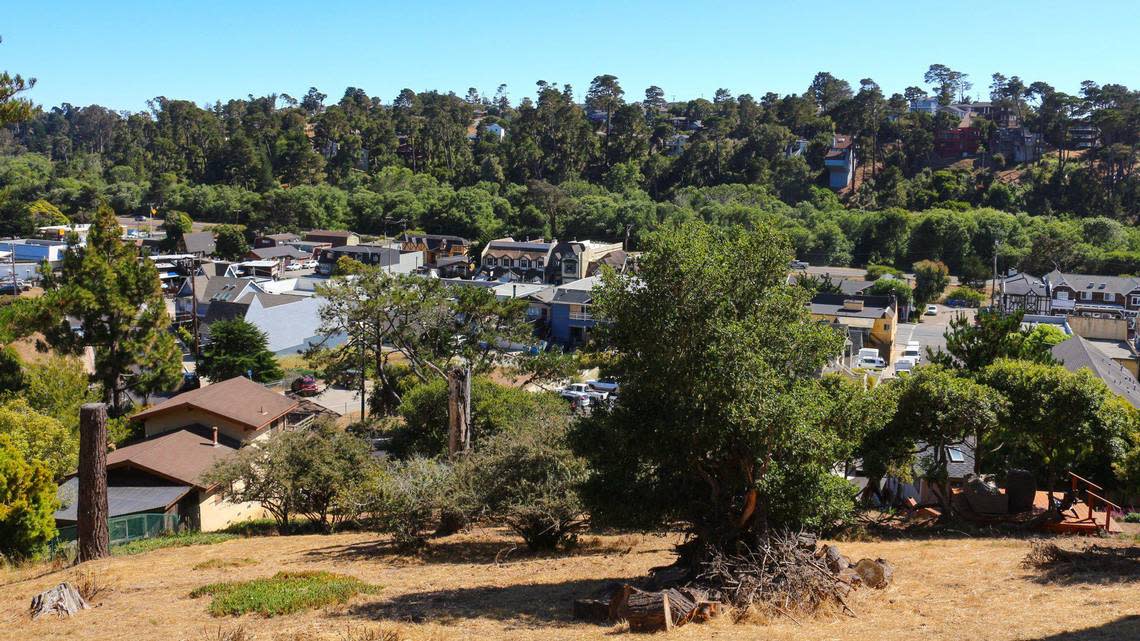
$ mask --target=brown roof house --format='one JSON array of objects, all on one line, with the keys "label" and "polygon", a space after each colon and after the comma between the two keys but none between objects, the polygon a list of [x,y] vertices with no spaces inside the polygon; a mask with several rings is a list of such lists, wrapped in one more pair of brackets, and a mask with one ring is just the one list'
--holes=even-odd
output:
[{"label": "brown roof house", "polygon": [[350,231],[336,230],[312,230],[304,233],[303,240],[307,241],[323,243],[330,243],[332,247],[337,247],[360,244],[360,236]]},{"label": "brown roof house", "polygon": [[[215,462],[232,455],[243,446],[289,427],[291,418],[297,416],[298,402],[241,377],[236,377],[181,394],[136,414],[132,419],[143,424],[145,440],[112,451],[107,458],[109,511],[111,516],[143,513],[173,515],[179,523],[204,531],[220,530],[234,523],[266,516],[262,507],[255,503],[234,504],[222,498],[221,488],[212,485],[204,478]],[[75,505],[67,499],[78,491],[76,481],[70,478],[58,490],[62,506],[56,517],[61,526],[75,520]]]}]

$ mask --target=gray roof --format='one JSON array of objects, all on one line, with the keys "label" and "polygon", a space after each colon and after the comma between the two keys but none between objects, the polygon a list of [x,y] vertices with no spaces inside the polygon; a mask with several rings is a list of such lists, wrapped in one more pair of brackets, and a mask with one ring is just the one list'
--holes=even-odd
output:
[{"label": "gray roof", "polygon": [[849,296],[852,295],[861,294],[875,283],[871,281],[848,279],[841,279],[837,284],[842,293]]},{"label": "gray roof", "polygon": [[294,247],[285,245],[286,246],[279,246],[251,249],[250,254],[261,260],[284,257],[295,258],[310,258],[311,254],[303,251]]},{"label": "gray roof", "polygon": [[1140,408],[1140,385],[1130,372],[1117,362],[1104,353],[1093,343],[1080,336],[1073,337],[1051,348],[1052,356],[1072,372],[1088,369],[1099,378],[1115,393],[1122,397],[1134,407]]},{"label": "gray roof", "polygon": [[[184,485],[167,486],[124,487],[114,486],[107,487],[109,517],[153,511],[160,512],[176,502],[190,491],[191,487]],[[78,489],[78,478],[73,476],[58,487],[57,494],[61,507],[53,516],[60,521],[75,521],[77,517]]]},{"label": "gray roof", "polygon": [[213,254],[215,250],[215,239],[212,232],[205,231],[189,233],[183,235],[183,245],[187,253],[207,255]]},{"label": "gray roof", "polygon": [[235,300],[248,290],[256,287],[253,280],[244,278],[236,278],[220,276],[208,278],[202,283],[202,276],[196,278],[195,284],[200,301],[220,301],[224,302]]},{"label": "gray roof", "polygon": [[1053,287],[1062,286],[1067,286],[1076,291],[1088,290],[1093,291],[1109,292],[1124,295],[1140,287],[1140,279],[1133,277],[1127,277],[1063,273],[1055,269],[1045,277]]},{"label": "gray roof", "polygon": [[[963,443],[950,446],[946,449],[962,453],[962,461],[951,460],[952,453],[948,451],[946,464],[948,477],[952,479],[960,479],[974,472],[975,456],[975,445],[972,437],[967,437]],[[933,448],[925,443],[919,442],[917,446],[918,453],[917,458],[920,467],[923,458],[933,458]]]},{"label": "gray roof", "polygon": [[595,276],[585,278],[557,287],[551,300],[552,303],[575,304],[586,304],[592,301],[594,287],[602,282],[600,278]]},{"label": "gray roof", "polygon": [[552,243],[533,241],[519,241],[493,240],[488,245],[488,250],[495,249],[506,250],[529,251],[537,251],[546,252],[552,247]]},{"label": "gray roof", "polygon": [[[824,293],[818,293],[811,300],[809,305],[811,313],[823,315],[830,315],[857,318],[880,318],[889,311],[893,309],[891,297],[885,296],[870,296]],[[844,302],[848,300],[857,300],[863,302],[863,309],[858,311],[845,309]]]},{"label": "gray roof", "polygon": [[1033,293],[1040,296],[1046,295],[1046,287],[1041,278],[1031,275],[1023,273],[1019,273],[1005,278],[1003,284],[1004,291],[1007,295],[1024,296]]}]

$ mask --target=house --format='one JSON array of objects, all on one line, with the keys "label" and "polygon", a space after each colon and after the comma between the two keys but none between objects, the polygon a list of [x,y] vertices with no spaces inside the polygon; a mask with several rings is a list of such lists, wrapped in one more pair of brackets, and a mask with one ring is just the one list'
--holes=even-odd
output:
[{"label": "house", "polygon": [[323,298],[311,295],[258,293],[247,294],[232,301],[212,303],[203,321],[202,331],[202,341],[208,345],[210,338],[210,325],[221,320],[242,319],[254,325],[266,335],[267,349],[277,355],[295,354],[323,341],[330,348],[343,342],[343,337],[326,338],[320,331],[321,324],[320,307],[325,302]]},{"label": "house", "polygon": [[603,267],[607,267],[620,274],[634,272],[637,268],[637,262],[641,252],[628,252],[623,249],[616,249],[605,253],[588,264],[584,277],[600,275]]},{"label": "house", "polygon": [[982,143],[981,131],[977,128],[972,126],[959,126],[959,127],[937,131],[934,137],[934,148],[937,155],[944,158],[962,157],[976,154]]},{"label": "house", "polygon": [[1066,273],[1056,270],[1044,276],[1043,280],[1050,295],[1050,312],[1074,315],[1100,315],[1110,317],[1135,318],[1140,309],[1140,278]]},{"label": "house", "polygon": [[452,277],[466,274],[470,264],[468,254],[471,244],[469,240],[458,236],[437,234],[427,234],[405,233],[401,243],[401,251],[412,252],[418,251],[423,253],[423,265],[442,277]]},{"label": "house", "polygon": [[193,232],[184,234],[178,245],[178,250],[180,253],[192,255],[198,258],[203,258],[214,254],[216,247],[215,238],[212,232],[204,231],[202,232]]},{"label": "house", "polygon": [[852,184],[856,162],[853,146],[853,139],[850,135],[835,134],[833,138],[833,144],[824,157],[824,163],[829,173],[829,187],[838,191],[845,189]]},{"label": "house", "polygon": [[256,237],[254,240],[254,248],[278,247],[287,246],[294,242],[302,240],[299,235],[291,233],[279,233]]},{"label": "house", "polygon": [[480,261],[480,275],[486,278],[510,280],[524,280],[530,282],[546,282],[546,267],[550,260],[551,251],[558,242],[554,240],[517,241],[510,237],[491,240],[483,249]]},{"label": "house", "polygon": [[490,123],[483,128],[486,134],[497,141],[502,142],[505,138],[507,131],[503,126],[497,123]]},{"label": "house", "polygon": [[678,157],[682,155],[689,141],[690,136],[686,134],[674,134],[665,141],[663,150],[665,155],[672,157]]},{"label": "house", "polygon": [[[894,505],[911,498],[920,504],[928,505],[940,503],[937,492],[925,479],[926,468],[934,458],[936,448],[920,441],[916,446],[915,464],[911,471],[911,480],[905,481],[895,477],[882,478],[879,488],[885,502],[889,505]],[[968,477],[974,473],[976,453],[976,446],[974,437],[968,437],[961,442],[946,446],[944,454],[946,477],[952,491],[964,487]],[[862,466],[862,461],[856,460],[854,464],[837,471],[868,496],[868,480]]]},{"label": "house", "polygon": [[322,250],[318,258],[317,273],[323,275],[332,275],[335,270],[337,261],[342,257],[347,257],[358,261],[366,265],[378,266],[393,274],[408,274],[423,266],[423,253],[418,251],[407,252],[391,247],[376,245],[365,245],[358,244],[340,246]]},{"label": "house", "polygon": [[550,302],[550,310],[549,323],[551,340],[569,347],[573,347],[585,344],[589,339],[591,331],[596,324],[596,320],[591,311],[594,287],[601,284],[601,277],[589,277],[555,287]]},{"label": "house", "polygon": [[1124,399],[1135,408],[1140,408],[1140,386],[1134,373],[1103,351],[1091,341],[1078,335],[1056,345],[1051,348],[1052,357],[1070,371],[1075,372],[1087,370],[1100,379],[1115,393]]},{"label": "house", "polygon": [[1049,315],[1051,309],[1050,296],[1046,282],[1041,278],[1023,273],[1015,273],[1004,278],[1000,286],[1000,294],[998,298],[1000,309],[1006,313],[1020,311],[1026,314],[1037,315]]},{"label": "house", "polygon": [[1086,121],[1078,121],[1070,125],[1067,132],[1068,136],[1067,147],[1071,149],[1090,149],[1099,145],[1100,130],[1094,125]]},{"label": "house", "polygon": [[234,301],[251,293],[265,291],[252,279],[221,276],[208,276],[199,274],[185,280],[181,288],[175,295],[175,309],[178,316],[189,315],[196,309],[199,320],[204,320],[212,303],[219,301],[223,303]]},{"label": "house", "polygon": [[843,331],[851,339],[856,351],[859,347],[869,345],[877,347],[881,353],[889,356],[897,331],[897,304],[892,296],[873,296],[826,293],[817,293],[808,304],[811,317],[818,322],[825,322]]},{"label": "house", "polygon": [[1007,162],[1018,163],[1032,163],[1040,159],[1043,151],[1043,139],[1041,135],[1030,131],[1024,127],[999,127],[996,132],[993,143],[993,152],[1002,154]]},{"label": "house", "polygon": [[623,243],[603,243],[592,241],[575,241],[556,242],[551,249],[546,264],[545,282],[556,284],[568,283],[586,278],[592,266],[597,270],[597,263],[605,256],[613,252],[622,251]]},{"label": "house", "polygon": [[[289,417],[296,414],[297,402],[240,376],[178,395],[135,415],[132,420],[142,423],[145,435],[142,441],[116,449],[107,455],[108,508],[111,516],[145,513],[172,516],[191,528],[206,531],[219,530],[235,522],[264,517],[264,510],[255,503],[236,504],[222,498],[221,489],[206,480],[207,473],[216,462],[234,454],[242,446],[289,427]],[[62,483],[57,493],[63,502],[55,517],[63,525],[75,520],[77,482],[74,477]]]},{"label": "house", "polygon": [[911,100],[909,104],[909,112],[924,113],[933,116],[940,110],[941,106],[937,98],[925,97],[917,99]]},{"label": "house", "polygon": [[36,228],[35,235],[36,238],[45,240],[66,241],[69,236],[73,234],[78,240],[80,245],[85,245],[91,226],[90,224],[68,224],[66,225],[57,225],[45,226]]},{"label": "house", "polygon": [[807,153],[810,143],[807,139],[798,139],[786,145],[785,152],[785,157],[802,157]]},{"label": "house", "polygon": [[350,231],[330,230],[312,230],[304,233],[303,240],[313,242],[330,243],[332,247],[359,245],[361,241],[360,236]]},{"label": "house", "polygon": [[278,262],[277,269],[278,274],[284,271],[286,266],[291,263],[303,261],[311,259],[312,255],[308,253],[289,245],[276,246],[251,249],[247,255],[247,258],[257,261],[264,261],[271,260]]}]

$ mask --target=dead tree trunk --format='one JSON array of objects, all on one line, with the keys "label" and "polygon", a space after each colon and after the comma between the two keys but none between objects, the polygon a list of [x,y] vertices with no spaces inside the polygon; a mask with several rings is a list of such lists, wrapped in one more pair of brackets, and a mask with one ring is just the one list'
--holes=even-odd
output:
[{"label": "dead tree trunk", "polygon": [[450,368],[447,374],[449,398],[449,454],[453,456],[457,454],[466,452],[470,449],[471,439],[471,378],[469,366],[463,365]]},{"label": "dead tree trunk", "polygon": [[80,412],[80,446],[78,470],[78,493],[77,512],[78,558],[80,562],[102,558],[109,556],[109,539],[106,459],[107,437],[107,407],[101,403],[89,403],[82,406]]}]

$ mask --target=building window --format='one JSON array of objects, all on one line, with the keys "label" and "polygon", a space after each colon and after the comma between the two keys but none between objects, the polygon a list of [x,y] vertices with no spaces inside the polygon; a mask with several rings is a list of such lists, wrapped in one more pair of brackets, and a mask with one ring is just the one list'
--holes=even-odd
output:
[{"label": "building window", "polygon": [[495,266],[496,264],[496,260],[494,257],[490,256],[486,256],[484,259],[484,264],[488,266]]},{"label": "building window", "polygon": [[519,265],[520,267],[525,269],[530,267],[530,262],[528,258],[524,257],[519,259]]},{"label": "building window", "polygon": [[1069,300],[1069,293],[1063,290],[1059,290],[1055,292],[1055,296],[1057,300]]},{"label": "building window", "polygon": [[543,268],[544,261],[540,258],[535,261],[535,267],[539,269]]},{"label": "building window", "polygon": [[562,265],[562,274],[571,274],[576,275],[578,268],[578,261],[573,259],[569,259],[567,260],[563,260]]},{"label": "building window", "polygon": [[885,323],[883,327],[884,331],[890,331],[891,329],[891,324],[889,323]]},{"label": "building window", "polygon": [[1092,300],[1092,292],[1088,291],[1082,291],[1081,294],[1081,300],[1090,301]]},{"label": "building window", "polygon": [[1135,295],[1131,295],[1131,303],[1129,303],[1133,306],[1140,306],[1140,296]]},{"label": "building window", "polygon": [[960,449],[954,448],[947,448],[947,453],[949,461],[957,463],[965,462],[965,454]]},{"label": "building window", "polygon": [[502,261],[502,266],[509,268],[513,266],[513,262],[511,258],[507,257],[509,258],[504,258]]}]

